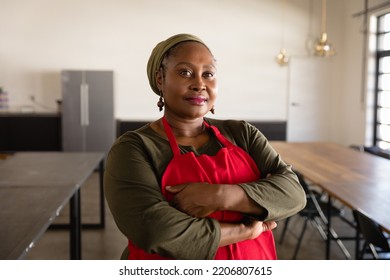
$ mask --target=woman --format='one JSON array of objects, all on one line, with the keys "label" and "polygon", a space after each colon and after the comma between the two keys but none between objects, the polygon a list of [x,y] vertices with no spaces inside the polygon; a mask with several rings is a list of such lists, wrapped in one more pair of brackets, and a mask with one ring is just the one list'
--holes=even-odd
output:
[{"label": "woman", "polygon": [[126,133],[117,139],[108,155],[105,176],[105,193],[110,209],[119,228],[129,241],[122,257],[129,259],[277,259],[272,231],[276,226],[276,220],[288,217],[300,211],[305,205],[305,195],[291,167],[283,162],[258,129],[243,121],[219,120],[204,117],[209,112],[214,112],[214,105],[217,94],[217,71],[216,62],[211,52],[201,39],[190,34],[179,34],[159,43],[153,50],[149,59],[147,71],[152,90],[160,96],[157,106],[164,111],[163,117],[135,131]]}]

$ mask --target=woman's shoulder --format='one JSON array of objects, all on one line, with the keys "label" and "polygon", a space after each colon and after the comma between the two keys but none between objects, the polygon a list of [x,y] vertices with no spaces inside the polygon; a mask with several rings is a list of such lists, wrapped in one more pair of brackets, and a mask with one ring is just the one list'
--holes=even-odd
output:
[{"label": "woman's shoulder", "polygon": [[228,131],[235,132],[243,130],[246,131],[251,130],[256,127],[254,127],[248,122],[244,120],[228,119],[221,119],[205,118],[206,122],[218,128],[221,132],[224,131]]},{"label": "woman's shoulder", "polygon": [[143,145],[141,146],[150,145],[155,142],[160,142],[164,140],[156,133],[154,131],[150,126],[150,122],[134,130],[130,130],[125,132],[117,138],[113,145],[114,147],[117,146],[126,146],[130,145],[132,146],[136,146]]},{"label": "woman's shoulder", "polygon": [[147,123],[142,126],[133,130],[130,130],[125,132],[117,138],[117,141],[126,141],[143,138],[161,138],[153,129],[151,126],[151,123]]}]

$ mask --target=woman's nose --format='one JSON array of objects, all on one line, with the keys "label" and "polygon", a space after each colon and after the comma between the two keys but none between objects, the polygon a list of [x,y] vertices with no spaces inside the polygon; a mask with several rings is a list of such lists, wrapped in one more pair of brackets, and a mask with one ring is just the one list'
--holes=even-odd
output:
[{"label": "woman's nose", "polygon": [[193,83],[191,84],[191,88],[194,92],[195,91],[199,92],[206,89],[206,86],[204,82],[202,77],[196,77],[193,79]]}]

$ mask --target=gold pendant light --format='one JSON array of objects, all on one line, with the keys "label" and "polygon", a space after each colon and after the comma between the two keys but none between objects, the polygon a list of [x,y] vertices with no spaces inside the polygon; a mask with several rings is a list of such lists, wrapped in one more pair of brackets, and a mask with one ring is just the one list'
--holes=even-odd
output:
[{"label": "gold pendant light", "polygon": [[283,50],[282,48],[276,57],[276,59],[277,63],[281,66],[284,66],[288,64],[289,60],[289,58],[285,49],[283,47]]},{"label": "gold pendant light", "polygon": [[332,56],[336,54],[336,52],[332,45],[328,42],[328,36],[326,30],[326,0],[322,0],[322,32],[320,37],[317,41],[314,47],[314,55],[319,56],[325,57],[326,56]]}]

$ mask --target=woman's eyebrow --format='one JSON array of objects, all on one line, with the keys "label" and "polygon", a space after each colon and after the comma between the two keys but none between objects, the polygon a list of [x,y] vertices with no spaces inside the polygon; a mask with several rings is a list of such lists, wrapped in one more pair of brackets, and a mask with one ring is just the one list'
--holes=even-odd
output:
[{"label": "woman's eyebrow", "polygon": [[[191,67],[196,66],[192,63],[188,62],[179,62],[174,66],[177,67],[182,65],[186,65]],[[216,65],[214,64],[207,64],[202,67],[204,68],[212,68],[216,69]]]}]

